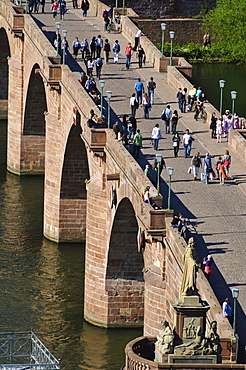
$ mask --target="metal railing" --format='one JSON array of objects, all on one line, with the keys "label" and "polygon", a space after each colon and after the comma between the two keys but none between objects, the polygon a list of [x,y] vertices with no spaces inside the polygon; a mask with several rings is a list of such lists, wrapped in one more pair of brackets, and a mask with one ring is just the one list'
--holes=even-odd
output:
[{"label": "metal railing", "polygon": [[29,332],[0,333],[0,370],[22,370],[26,369],[45,370],[53,370],[60,369],[60,363],[51,353],[33,332],[33,331]]}]

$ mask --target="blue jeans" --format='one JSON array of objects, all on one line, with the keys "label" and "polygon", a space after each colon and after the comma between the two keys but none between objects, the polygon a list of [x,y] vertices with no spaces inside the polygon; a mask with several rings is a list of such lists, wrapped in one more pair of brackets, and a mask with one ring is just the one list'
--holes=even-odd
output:
[{"label": "blue jeans", "polygon": [[205,168],[204,171],[205,179],[205,183],[208,184],[209,177],[209,173],[208,169]]},{"label": "blue jeans", "polygon": [[87,15],[87,10],[83,10],[83,16],[86,17]]},{"label": "blue jeans", "polygon": [[158,147],[159,139],[153,139],[154,145],[154,150],[158,150]]},{"label": "blue jeans", "polygon": [[186,109],[186,99],[181,99],[181,108],[180,109],[182,113],[185,113]]},{"label": "blue jeans", "polygon": [[131,55],[126,55],[126,68],[128,69],[130,65],[131,59]]},{"label": "blue jeans", "polygon": [[132,117],[135,117],[136,113],[136,106],[135,105],[131,105],[131,113]]},{"label": "blue jeans", "polygon": [[130,141],[132,134],[134,136],[136,132],[136,129],[133,127],[132,127],[129,132],[128,134],[128,138]]},{"label": "blue jeans", "polygon": [[142,104],[142,89],[141,91],[137,91],[136,89],[136,99],[139,104]]},{"label": "blue jeans", "polygon": [[184,144],[184,157],[189,157],[190,155],[191,148],[190,144]]},{"label": "blue jeans", "polygon": [[148,93],[149,100],[151,105],[155,104],[154,103],[154,91],[149,90]]}]

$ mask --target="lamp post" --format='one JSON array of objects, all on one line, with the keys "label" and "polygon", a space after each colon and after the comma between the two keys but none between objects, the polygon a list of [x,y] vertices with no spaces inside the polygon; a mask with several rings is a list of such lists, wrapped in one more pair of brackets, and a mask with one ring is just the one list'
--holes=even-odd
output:
[{"label": "lamp post", "polygon": [[162,47],[161,52],[162,50],[162,57],[164,57],[164,32],[166,28],[166,24],[165,23],[161,23],[162,37]]},{"label": "lamp post", "polygon": [[65,65],[66,47],[66,43],[67,43],[66,39],[67,35],[67,31],[65,30],[62,31],[63,39],[63,63],[61,64]]},{"label": "lamp post", "polygon": [[235,102],[237,94],[237,92],[235,91],[231,91],[232,106],[232,115],[234,115]]},{"label": "lamp post", "polygon": [[28,14],[29,12],[29,0],[26,0],[26,6],[25,13]]},{"label": "lamp post", "polygon": [[233,326],[233,338],[237,337],[236,336],[236,311],[237,301],[239,294],[239,289],[237,288],[233,288],[232,291],[232,295],[234,303],[234,309]]},{"label": "lamp post", "polygon": [[162,155],[160,154],[156,154],[157,170],[157,196],[161,195],[160,194],[160,167],[162,160]]},{"label": "lamp post", "polygon": [[103,116],[103,90],[105,85],[105,81],[104,80],[100,80],[99,82],[101,90],[101,108],[100,106],[101,110],[101,119]]},{"label": "lamp post", "polygon": [[169,32],[170,36],[171,43],[170,54],[170,66],[172,66],[172,55],[173,41],[175,33],[174,31],[171,31]]},{"label": "lamp post", "polygon": [[57,36],[57,45],[56,50],[57,48],[56,53],[57,58],[59,54],[59,31],[61,23],[60,22],[56,22]]},{"label": "lamp post", "polygon": [[106,91],[107,96],[108,100],[108,129],[110,129],[110,100],[112,96],[112,91]]},{"label": "lamp post", "polygon": [[125,0],[123,0],[122,9],[122,14],[124,17],[125,13]]},{"label": "lamp post", "polygon": [[227,81],[223,80],[219,80],[220,94],[220,116],[222,116],[223,108],[222,104],[223,100],[223,89],[225,85],[225,82]]},{"label": "lamp post", "polygon": [[174,169],[173,167],[167,167],[168,171],[169,178],[169,182],[168,197],[168,208],[166,209],[170,210],[171,208],[170,209],[171,197],[171,179]]}]

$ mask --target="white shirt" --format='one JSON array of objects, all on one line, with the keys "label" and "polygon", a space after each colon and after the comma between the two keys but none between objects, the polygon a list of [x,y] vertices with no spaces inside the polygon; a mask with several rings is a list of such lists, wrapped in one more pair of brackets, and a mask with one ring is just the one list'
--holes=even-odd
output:
[{"label": "white shirt", "polygon": [[189,140],[191,139],[192,135],[190,134],[184,134],[183,137],[183,142],[185,145],[189,144]]},{"label": "white shirt", "polygon": [[134,105],[135,103],[135,101],[136,97],[131,97],[130,100],[130,106]]},{"label": "white shirt", "polygon": [[138,38],[141,36],[142,32],[143,31],[139,30],[138,31],[135,37]]},{"label": "white shirt", "polygon": [[160,139],[161,137],[161,131],[159,127],[154,127],[152,131],[152,139]]}]

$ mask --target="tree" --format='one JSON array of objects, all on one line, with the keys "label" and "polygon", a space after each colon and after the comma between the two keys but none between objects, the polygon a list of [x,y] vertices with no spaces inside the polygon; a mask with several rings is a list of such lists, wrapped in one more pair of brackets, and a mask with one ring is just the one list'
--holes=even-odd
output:
[{"label": "tree", "polygon": [[227,56],[227,61],[242,62],[246,62],[246,13],[246,0],[218,0],[216,8],[208,12],[208,13],[205,17],[204,24],[207,31],[211,34],[212,38],[219,48],[221,56]]}]

